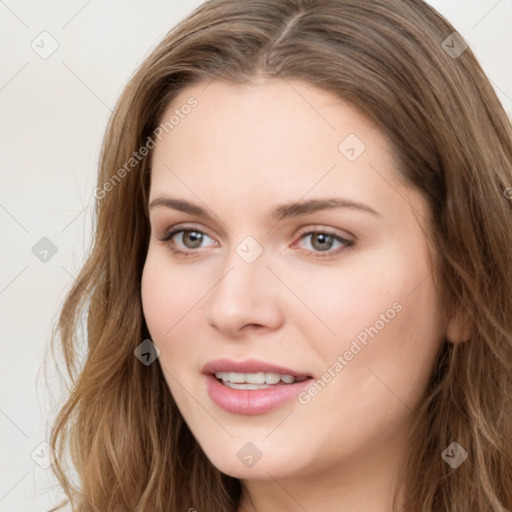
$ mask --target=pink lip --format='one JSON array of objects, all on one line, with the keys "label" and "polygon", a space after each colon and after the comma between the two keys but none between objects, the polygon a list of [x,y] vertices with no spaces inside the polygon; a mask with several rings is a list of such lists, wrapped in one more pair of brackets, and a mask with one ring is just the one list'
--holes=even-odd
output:
[{"label": "pink lip", "polygon": [[267,362],[251,359],[239,362],[236,362],[226,358],[221,358],[207,363],[202,369],[202,373],[209,375],[213,375],[214,373],[219,371],[226,372],[249,373],[268,372],[278,373],[282,375],[290,375],[296,377],[310,377],[310,375],[306,373],[298,372],[294,370]]},{"label": "pink lip", "polygon": [[[239,363],[226,359],[218,359],[207,364],[202,368],[205,375],[207,390],[210,397],[218,406],[228,412],[247,415],[263,414],[279,407],[296,396],[306,387],[312,383],[314,379],[309,375],[269,363],[255,360],[247,360]],[[280,384],[267,388],[255,390],[232,389],[221,383],[213,374],[218,371],[244,373],[271,372],[298,377],[309,377],[302,381],[291,384]]]}]

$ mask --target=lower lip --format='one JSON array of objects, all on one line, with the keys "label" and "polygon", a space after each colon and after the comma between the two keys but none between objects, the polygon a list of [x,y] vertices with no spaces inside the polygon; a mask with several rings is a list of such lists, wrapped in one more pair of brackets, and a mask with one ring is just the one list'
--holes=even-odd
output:
[{"label": "lower lip", "polygon": [[233,389],[221,384],[214,375],[206,375],[207,387],[210,398],[220,407],[228,412],[239,414],[250,415],[260,414],[268,412],[279,407],[289,400],[295,397],[306,387],[313,382],[312,377],[300,382],[273,386],[257,390]]}]

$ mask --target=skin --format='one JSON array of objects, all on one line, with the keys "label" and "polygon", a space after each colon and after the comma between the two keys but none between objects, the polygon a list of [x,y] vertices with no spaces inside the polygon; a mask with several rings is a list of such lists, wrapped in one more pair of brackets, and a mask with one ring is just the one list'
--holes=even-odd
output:
[{"label": "skin", "polygon": [[[207,87],[205,83],[184,89],[169,107],[166,119],[193,95],[199,103],[153,150],[150,202],[162,196],[184,199],[209,210],[210,219],[157,205],[149,211],[152,231],[141,285],[144,314],[152,339],[161,351],[158,359],[170,391],[186,422],[209,459],[222,472],[241,479],[244,493],[238,512],[275,510],[328,512],[336,509],[354,512],[389,512],[398,470],[404,459],[414,409],[422,400],[444,334],[457,337],[457,319],[446,320],[434,286],[424,230],[431,213],[421,193],[400,183],[390,143],[373,123],[333,95],[304,82],[273,79],[242,86],[216,80]],[[223,356],[236,360],[257,358],[307,373],[319,379],[365,328],[372,326],[397,302],[402,308],[306,406],[295,399],[266,414],[248,416],[225,412],[209,398],[201,371],[205,363]],[[275,222],[270,211],[277,205],[300,200],[338,197],[360,202],[376,210],[379,215],[348,208],[329,209]],[[200,247],[178,233],[174,238],[174,248],[190,253],[188,258],[171,253],[172,242],[160,241],[169,228],[188,223],[183,229],[204,231]],[[367,147],[355,161],[349,161],[337,147],[348,134],[355,134]],[[252,235],[264,251],[253,263],[247,263],[235,252],[239,242]],[[250,469],[240,462],[236,453],[249,441],[262,452],[262,458]],[[330,238],[319,245],[316,237],[305,233],[327,229],[355,243],[349,249]]]}]

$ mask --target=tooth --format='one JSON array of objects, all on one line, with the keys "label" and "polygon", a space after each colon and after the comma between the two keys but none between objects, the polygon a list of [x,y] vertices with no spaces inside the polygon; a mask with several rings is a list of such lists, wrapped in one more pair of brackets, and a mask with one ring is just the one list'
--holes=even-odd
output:
[{"label": "tooth", "polygon": [[259,372],[257,373],[253,373],[249,374],[249,373],[244,374],[245,380],[246,383],[253,384],[265,384],[265,373],[263,372]]},{"label": "tooth", "polygon": [[224,385],[233,389],[240,389],[257,390],[271,387],[270,385],[262,384],[264,385],[247,383],[241,384],[233,383],[229,382],[225,382]]},{"label": "tooth", "polygon": [[265,373],[265,382],[268,384],[277,384],[280,380],[281,377],[280,376],[278,373],[274,373],[269,372]]},{"label": "tooth", "polygon": [[241,373],[229,372],[228,375],[228,379],[230,382],[237,383],[244,383],[245,381],[245,374]]},{"label": "tooth", "polygon": [[[291,375],[283,375],[273,372],[242,373],[236,372],[224,372],[218,371],[214,374],[217,379],[221,379],[224,383],[229,382],[237,384],[243,384],[245,383],[253,385],[261,385],[265,384],[272,385],[276,385],[281,381],[286,384],[290,384],[304,380],[307,377],[295,377]],[[252,389],[251,387],[246,389]]]}]

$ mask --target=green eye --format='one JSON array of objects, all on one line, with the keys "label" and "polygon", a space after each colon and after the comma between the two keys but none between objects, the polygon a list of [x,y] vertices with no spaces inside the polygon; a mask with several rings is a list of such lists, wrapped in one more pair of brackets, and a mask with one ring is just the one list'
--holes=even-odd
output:
[{"label": "green eye", "polygon": [[[209,245],[217,246],[219,244],[203,231],[194,228],[189,229],[183,228],[168,231],[160,241],[167,242],[172,253],[184,257],[193,255],[199,253],[195,250],[206,246],[202,244],[208,239],[214,243]],[[320,230],[306,232],[300,236],[300,240],[304,240],[309,239],[308,247],[302,249],[307,253],[315,257],[328,257],[350,248],[354,245],[353,241],[346,240],[337,234],[329,231]]]},{"label": "green eye", "polygon": [[178,232],[181,236],[181,243],[186,247],[190,249],[194,249],[201,246],[202,240],[203,242],[203,237],[204,233],[197,231],[186,230],[184,231]]},{"label": "green eye", "polygon": [[[326,231],[313,231],[303,234],[300,239],[302,240],[310,238],[309,246],[306,250],[313,253],[318,252],[331,254],[336,253],[344,248],[348,248],[353,246],[353,242],[345,239],[334,233]],[[334,251],[329,250],[337,243],[339,244]]]}]

